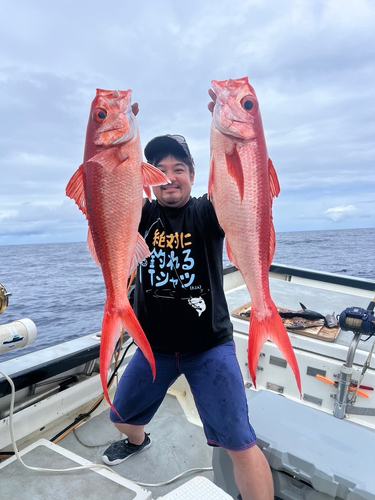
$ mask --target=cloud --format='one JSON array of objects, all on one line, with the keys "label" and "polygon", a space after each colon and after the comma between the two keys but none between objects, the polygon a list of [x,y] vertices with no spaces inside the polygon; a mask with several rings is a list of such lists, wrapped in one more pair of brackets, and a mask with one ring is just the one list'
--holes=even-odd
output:
[{"label": "cloud", "polygon": [[[170,132],[186,135],[196,166],[196,180],[193,193],[198,196],[207,191],[211,116],[207,109],[210,81],[248,76],[259,98],[268,149],[280,180],[281,193],[274,205],[276,229],[328,229],[339,222],[361,228],[364,223],[375,226],[375,168],[375,89],[374,85],[375,5],[372,0],[317,0],[313,2],[244,0],[234,7],[230,0],[177,2],[171,0],[128,2],[113,0],[110,14],[98,0],[52,2],[20,0],[12,4],[8,2],[0,34],[0,44],[5,48],[0,55],[0,110],[3,118],[0,124],[1,173],[0,192],[0,242],[25,241],[28,230],[34,234],[32,241],[59,241],[85,238],[78,209],[65,203],[65,186],[82,161],[89,110],[97,88],[133,89],[133,100],[141,105],[137,118],[143,147],[154,136]],[[357,211],[344,210],[341,214],[337,207],[358,207]]]},{"label": "cloud", "polygon": [[330,208],[324,212],[323,216],[328,219],[334,222],[340,222],[345,219],[361,216],[363,217],[370,216],[365,214],[359,215],[360,211],[358,208],[352,205],[346,206],[339,206]]},{"label": "cloud", "polygon": [[53,205],[46,203],[37,203],[25,202],[19,205],[15,205],[9,210],[0,210],[0,244],[25,243],[61,242],[68,241],[84,241],[87,236],[87,221],[72,200],[65,199],[60,205]]}]

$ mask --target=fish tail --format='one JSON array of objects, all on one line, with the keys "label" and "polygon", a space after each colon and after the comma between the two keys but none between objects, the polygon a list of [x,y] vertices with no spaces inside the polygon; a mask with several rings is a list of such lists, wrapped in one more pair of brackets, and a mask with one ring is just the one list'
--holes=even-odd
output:
[{"label": "fish tail", "polygon": [[114,350],[117,342],[121,334],[122,321],[118,314],[106,303],[101,335],[100,360],[100,375],[105,398],[113,411],[122,419],[110,400],[108,392],[108,374]]},{"label": "fish tail", "polygon": [[136,317],[134,312],[128,300],[122,309],[119,309],[113,304],[107,300],[105,310],[102,329],[100,355],[100,374],[104,395],[112,410],[122,419],[110,400],[108,392],[108,384],[107,386],[109,368],[115,347],[120,336],[122,327],[131,335],[136,343],[140,348],[149,362],[152,370],[154,379],[156,375],[156,370],[154,357],[151,348],[139,322]]},{"label": "fish tail", "polygon": [[126,332],[130,334],[148,361],[150,365],[153,375],[154,381],[156,377],[156,366],[154,356],[151,347],[147,338],[132,308],[129,302],[128,302],[120,314],[122,320],[122,324]]},{"label": "fish tail", "polygon": [[298,364],[289,337],[282,320],[275,306],[273,304],[270,316],[260,319],[255,308],[252,309],[249,337],[248,360],[250,374],[256,388],[256,374],[260,352],[265,342],[269,339],[276,344],[293,370],[301,397],[302,396],[301,379]]}]

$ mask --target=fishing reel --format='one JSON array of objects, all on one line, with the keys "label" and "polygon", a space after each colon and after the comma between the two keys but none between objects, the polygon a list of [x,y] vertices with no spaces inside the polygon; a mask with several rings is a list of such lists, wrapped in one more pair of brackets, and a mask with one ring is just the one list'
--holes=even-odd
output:
[{"label": "fishing reel", "polygon": [[375,332],[375,317],[372,309],[366,309],[355,307],[351,307],[344,310],[340,315],[339,320],[339,324],[342,330],[347,331],[352,331],[355,333],[367,334],[370,338]]},{"label": "fishing reel", "polygon": [[2,314],[6,309],[8,307],[9,299],[8,299],[12,294],[6,290],[4,286],[0,283],[0,314]]}]

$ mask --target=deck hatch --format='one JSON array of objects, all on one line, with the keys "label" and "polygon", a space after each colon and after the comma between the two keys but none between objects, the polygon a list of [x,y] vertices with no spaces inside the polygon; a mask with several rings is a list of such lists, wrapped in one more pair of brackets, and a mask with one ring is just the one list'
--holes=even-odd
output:
[{"label": "deck hatch", "polygon": [[288,367],[287,366],[287,361],[283,358],[278,357],[271,355],[269,361],[270,364],[284,368]]},{"label": "deck hatch", "polygon": [[323,401],[321,398],[318,398],[314,396],[304,393],[303,398],[304,400],[318,405],[321,406]]},{"label": "deck hatch", "polygon": [[284,391],[284,387],[273,383],[267,382],[266,387],[268,389],[276,392],[280,394],[282,394]]},{"label": "deck hatch", "polygon": [[307,372],[306,373],[311,376],[316,377],[316,375],[320,375],[324,377],[326,377],[326,372],[327,371],[316,368],[308,366],[307,368]]}]

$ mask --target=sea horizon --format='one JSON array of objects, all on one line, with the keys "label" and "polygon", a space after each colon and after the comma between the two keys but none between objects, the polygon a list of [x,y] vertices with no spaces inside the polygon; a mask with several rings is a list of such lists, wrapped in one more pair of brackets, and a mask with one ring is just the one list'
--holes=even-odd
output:
[{"label": "sea horizon", "polygon": [[[31,318],[38,327],[38,338],[35,346],[26,347],[22,354],[34,349],[39,349],[93,332],[101,331],[106,293],[102,272],[90,255],[86,241],[33,243],[2,246],[2,267],[0,273],[0,282],[11,295],[8,308],[1,316],[0,323],[5,324],[21,318]],[[341,229],[334,230],[297,231],[277,233],[276,252],[273,261],[277,264],[325,273],[337,274],[375,282],[375,264],[372,250],[375,239],[375,228]],[[222,267],[226,268],[229,261],[224,247]]]},{"label": "sea horizon", "polygon": [[[342,228],[320,229],[291,230],[287,231],[276,231],[276,235],[281,234],[295,233],[318,232],[343,231],[361,231],[375,229],[375,227],[367,227],[361,228],[355,227],[357,228]],[[0,243],[0,247],[20,246],[35,245],[40,245],[47,244],[45,245],[56,244],[84,243],[87,240],[82,240],[57,241],[49,241],[33,243]]]}]

